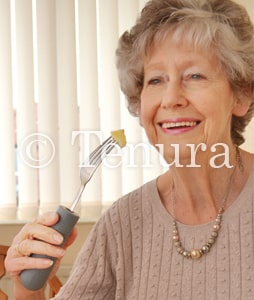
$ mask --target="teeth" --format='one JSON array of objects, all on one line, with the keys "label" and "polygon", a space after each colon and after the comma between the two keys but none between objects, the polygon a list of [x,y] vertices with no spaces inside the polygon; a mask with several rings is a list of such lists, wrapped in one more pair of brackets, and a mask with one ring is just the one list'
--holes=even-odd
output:
[{"label": "teeth", "polygon": [[188,122],[174,122],[164,123],[162,124],[162,128],[169,129],[169,128],[182,127],[192,127],[197,125],[197,122],[195,121],[190,121],[192,122],[186,121]]}]

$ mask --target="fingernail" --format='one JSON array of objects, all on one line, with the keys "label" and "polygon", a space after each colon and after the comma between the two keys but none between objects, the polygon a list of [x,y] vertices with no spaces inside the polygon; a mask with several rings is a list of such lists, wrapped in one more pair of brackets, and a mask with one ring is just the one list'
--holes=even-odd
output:
[{"label": "fingernail", "polygon": [[63,237],[60,235],[54,234],[53,236],[54,240],[58,243],[61,243],[63,241]]},{"label": "fingernail", "polygon": [[51,260],[44,260],[43,263],[48,266],[51,266],[53,263],[53,261]]}]

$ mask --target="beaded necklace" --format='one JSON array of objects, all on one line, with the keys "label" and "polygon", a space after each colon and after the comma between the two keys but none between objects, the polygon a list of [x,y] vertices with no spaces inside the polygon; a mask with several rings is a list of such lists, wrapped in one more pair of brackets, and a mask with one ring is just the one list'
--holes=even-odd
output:
[{"label": "beaded necklace", "polygon": [[[217,240],[221,226],[222,218],[226,201],[229,195],[232,183],[232,179],[236,169],[236,164],[230,176],[229,181],[225,195],[223,198],[221,207],[219,208],[218,213],[215,219],[210,236],[207,241],[202,247],[198,249],[186,250],[182,245],[175,215],[175,189],[173,184],[171,193],[172,205],[173,227],[173,239],[174,245],[178,253],[184,257],[196,260],[200,258],[205,254],[208,253]],[[241,173],[244,169],[239,149],[240,148],[236,147],[236,160],[239,166]]]}]

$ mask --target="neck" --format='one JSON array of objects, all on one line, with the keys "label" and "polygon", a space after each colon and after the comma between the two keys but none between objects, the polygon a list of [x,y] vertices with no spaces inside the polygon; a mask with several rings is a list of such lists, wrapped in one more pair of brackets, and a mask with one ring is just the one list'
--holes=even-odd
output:
[{"label": "neck", "polygon": [[[196,191],[200,194],[197,197],[197,192],[193,195],[188,191],[189,196],[186,200],[182,200],[182,196],[179,196],[176,198],[176,192],[177,190],[179,195],[181,194],[181,188],[176,189],[174,178],[171,173],[172,178],[171,180],[172,184],[171,191],[171,206],[172,214],[176,219],[176,210],[178,213],[177,218],[181,218],[183,222],[184,221],[192,224],[208,222],[216,216],[218,212],[224,210],[225,205],[228,199],[232,189],[232,183],[235,173],[237,167],[235,165],[228,176],[222,177],[226,180],[223,180],[219,177],[220,181],[216,180],[204,180],[203,176],[203,183],[200,187],[196,184],[201,182],[195,182]],[[213,178],[218,178],[218,175]],[[222,188],[217,188],[220,186]],[[178,207],[178,210],[175,209]]]},{"label": "neck", "polygon": [[[158,180],[158,187],[162,201],[167,210],[172,214],[174,209],[174,213],[179,221],[186,224],[197,224],[206,223],[215,218],[220,208],[223,204],[226,194],[227,196],[225,206],[228,207],[234,198],[234,186],[236,174],[239,170],[235,152],[234,155],[234,164],[231,158],[231,165],[238,166],[233,168],[222,167],[217,169],[207,165],[199,168],[181,168],[171,167],[167,173]],[[174,190],[175,206],[175,210],[173,207],[171,199],[172,188]]]}]

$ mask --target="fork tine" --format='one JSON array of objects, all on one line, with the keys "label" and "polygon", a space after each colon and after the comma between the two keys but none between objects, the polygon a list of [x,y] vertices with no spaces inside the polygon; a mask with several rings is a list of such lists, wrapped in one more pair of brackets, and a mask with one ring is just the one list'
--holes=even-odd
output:
[{"label": "fork tine", "polygon": [[[86,161],[81,165],[80,172],[80,179],[81,183],[78,192],[75,197],[70,207],[70,210],[73,211],[78,203],[81,196],[86,185],[89,181],[102,161],[106,154],[110,153],[110,152],[115,146],[117,144],[121,147],[125,146],[126,142],[125,140],[125,136],[119,136],[119,132],[111,132],[111,136],[107,139],[100,145],[96,147],[96,149],[91,153]],[[114,136],[112,135],[115,134]]]},{"label": "fork tine", "polygon": [[90,161],[95,154],[102,149],[105,145],[109,143],[110,140],[112,140],[112,137],[107,138],[102,144],[101,144],[96,147],[90,154],[88,160]]},{"label": "fork tine", "polygon": [[105,154],[108,154],[114,147],[117,143],[113,137],[110,137],[106,140],[93,151],[89,156],[84,165],[83,163],[80,170],[81,184],[79,190],[75,198],[74,199],[70,208],[73,212],[82,194],[86,184],[91,178],[98,167],[100,165]]},{"label": "fork tine", "polygon": [[[110,137],[106,140],[100,145],[91,153],[86,161],[82,165],[80,170],[81,182],[88,182],[96,170],[99,165],[101,164],[102,160],[105,156],[107,154],[114,148],[117,143],[112,137]],[[85,176],[84,173],[86,173],[86,176],[85,180],[81,178]]]},{"label": "fork tine", "polygon": [[[93,151],[89,156],[85,164],[86,165],[93,166],[99,164],[102,159],[104,155],[109,153],[117,143],[112,137],[110,137],[106,140]],[[82,167],[84,166],[83,164]]]}]

